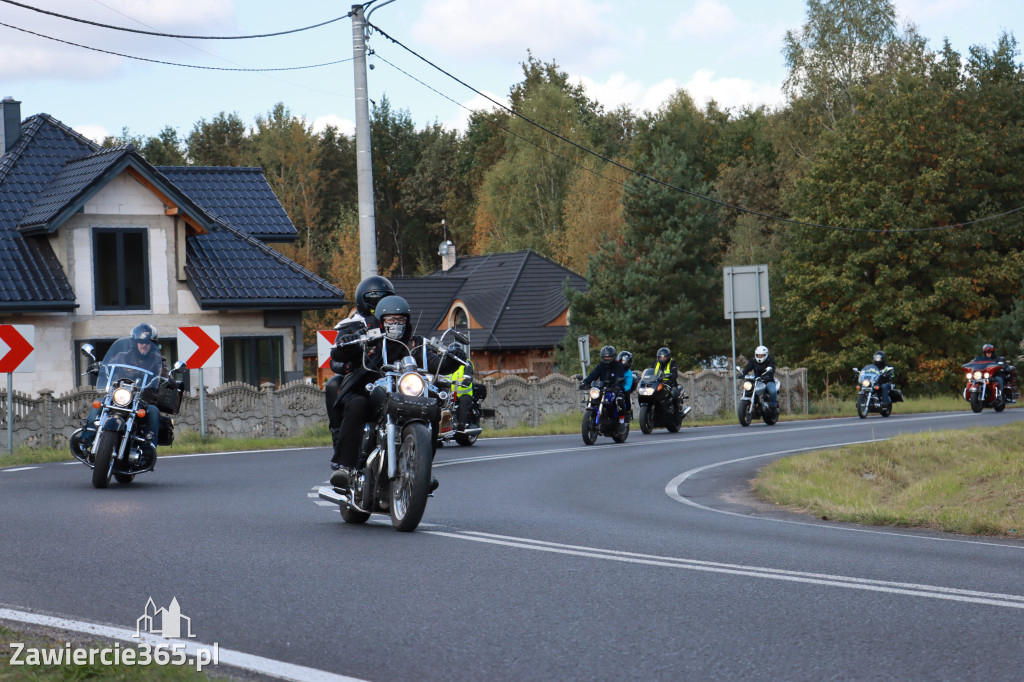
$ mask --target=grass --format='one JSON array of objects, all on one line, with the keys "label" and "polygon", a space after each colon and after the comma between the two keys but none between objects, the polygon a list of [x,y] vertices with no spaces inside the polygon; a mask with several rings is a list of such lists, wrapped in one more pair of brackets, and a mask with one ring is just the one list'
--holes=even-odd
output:
[{"label": "grass", "polygon": [[1020,455],[1020,444],[1024,434],[1024,422],[1000,426],[902,435],[889,440],[781,458],[762,470],[752,485],[755,495],[772,503],[827,519],[874,525],[926,528],[962,534],[1024,538],[1024,460]]}]

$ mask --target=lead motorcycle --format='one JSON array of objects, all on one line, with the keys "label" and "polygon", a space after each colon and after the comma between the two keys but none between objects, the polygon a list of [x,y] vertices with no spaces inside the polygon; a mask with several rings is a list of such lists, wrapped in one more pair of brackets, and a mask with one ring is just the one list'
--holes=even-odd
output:
[{"label": "lead motorcycle", "polygon": [[[367,385],[370,421],[364,426],[359,461],[355,476],[346,487],[321,486],[318,493],[320,498],[339,505],[342,518],[347,523],[364,524],[373,513],[389,514],[394,528],[402,532],[414,531],[421,520],[431,491],[434,438],[440,418],[439,396],[430,394],[430,386],[435,377],[419,366],[414,350],[395,340],[381,341],[383,335],[379,329],[369,329],[347,345],[380,342],[383,359],[379,379]],[[435,340],[430,340],[420,349],[425,360],[428,347],[444,357],[463,362],[448,355],[447,349]],[[402,346],[407,353],[398,358],[387,358],[388,343]]]},{"label": "lead motorcycle", "polygon": [[[743,377],[742,394],[737,406],[737,415],[741,426],[746,427],[755,419],[762,419],[766,425],[774,425],[778,420],[780,412],[778,405],[773,408],[769,407],[769,400],[767,390],[767,384],[762,376],[756,376],[751,372]],[[742,369],[737,365],[736,372],[742,374]]]},{"label": "lead motorcycle", "polygon": [[[619,383],[606,385],[602,380],[595,380],[588,388],[581,383],[580,390],[588,390],[589,403],[584,412],[581,430],[583,442],[587,445],[593,445],[596,441],[598,435],[610,437],[617,443],[625,442],[629,434],[630,424],[628,408],[620,414],[616,396],[616,387]],[[620,416],[624,419],[620,424]]]},{"label": "lead motorcycle", "polygon": [[665,380],[665,372],[655,373],[654,368],[646,368],[640,379],[637,391],[639,410],[639,423],[642,433],[649,434],[656,428],[665,427],[671,432],[678,432],[684,419],[691,409],[683,404],[686,395],[680,390],[676,399],[672,395],[672,388]]},{"label": "lead motorcycle", "polygon": [[881,384],[887,382],[891,384],[894,371],[892,367],[880,368],[874,364],[868,364],[861,368],[852,368],[857,375],[858,389],[856,405],[858,416],[864,420],[870,412],[880,413],[883,418],[890,416],[893,403],[904,401],[902,392],[890,385],[889,395],[890,401],[887,405],[881,402]]},{"label": "lead motorcycle", "polygon": [[[120,339],[113,344],[98,365],[93,354],[94,346],[84,343],[81,351],[94,361],[90,370],[97,373],[96,388],[105,394],[92,404],[99,412],[94,422],[75,431],[69,440],[71,454],[92,469],[92,485],[97,488],[107,488],[111,477],[122,484],[131,483],[136,475],[154,470],[156,460],[156,448],[143,437],[147,408],[158,406],[161,412],[158,445],[171,445],[174,437],[173,418],[179,411],[183,392],[182,384],[152,371],[129,364],[115,362],[118,356],[130,349],[135,342],[131,339]],[[185,367],[185,363],[177,361],[171,372],[179,372]]]},{"label": "lead motorcycle", "polygon": [[[979,413],[986,407],[990,407],[997,412],[1002,412],[1008,404],[1015,403],[1019,396],[1017,389],[1017,372],[1015,367],[997,359],[974,360],[963,365],[967,383],[963,391],[963,397],[969,402],[974,413]],[[1001,391],[998,384],[994,379],[1001,374],[1004,380],[1004,387]]]}]

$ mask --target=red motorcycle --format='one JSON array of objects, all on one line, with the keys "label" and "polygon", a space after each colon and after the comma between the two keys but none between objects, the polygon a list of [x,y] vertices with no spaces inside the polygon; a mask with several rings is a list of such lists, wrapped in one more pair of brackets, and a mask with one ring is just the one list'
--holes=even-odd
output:
[{"label": "red motorcycle", "polygon": [[[973,412],[980,413],[984,407],[990,407],[997,412],[1003,411],[1008,403],[1015,403],[1019,395],[1016,387],[1017,375],[1016,368],[1002,360],[987,359],[972,361],[963,365],[967,382],[962,395],[970,404]],[[998,375],[1004,378],[1004,385],[1001,391],[995,379]]]}]

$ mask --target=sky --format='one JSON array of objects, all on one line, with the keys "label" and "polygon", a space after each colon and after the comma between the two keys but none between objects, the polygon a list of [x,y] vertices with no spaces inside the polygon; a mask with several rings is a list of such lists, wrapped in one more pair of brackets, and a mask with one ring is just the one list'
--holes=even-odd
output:
[{"label": "sky", "polygon": [[[543,62],[554,62],[608,110],[627,104],[636,112],[655,111],[680,87],[701,103],[714,98],[722,107],[781,106],[786,68],[781,48],[786,30],[799,30],[806,18],[806,0],[648,0],[640,3],[587,0],[376,0],[371,7],[369,22],[465,83],[504,103],[511,87],[522,79],[522,65],[530,53]],[[95,140],[124,132],[150,137],[170,125],[183,140],[198,122],[234,112],[249,126],[280,102],[318,131],[330,123],[349,135],[354,130],[355,108],[351,18],[286,36],[239,40],[207,40],[156,37],[107,29],[43,14],[0,0],[0,96],[21,101],[22,118],[45,112]],[[352,3],[302,0],[18,0],[20,4],[94,22],[129,28],[194,36],[254,35],[305,27],[346,15]],[[464,131],[470,110],[493,107],[490,102],[374,31],[367,44],[376,54],[369,58],[369,99],[378,103],[386,96],[394,110],[406,110],[418,129],[434,123]],[[912,22],[936,50],[945,38],[964,56],[972,45],[993,46],[1003,31],[1024,31],[1024,0],[894,0],[900,23]],[[203,69],[157,63],[162,62],[227,69],[296,67],[345,60],[320,68],[255,72]]]}]

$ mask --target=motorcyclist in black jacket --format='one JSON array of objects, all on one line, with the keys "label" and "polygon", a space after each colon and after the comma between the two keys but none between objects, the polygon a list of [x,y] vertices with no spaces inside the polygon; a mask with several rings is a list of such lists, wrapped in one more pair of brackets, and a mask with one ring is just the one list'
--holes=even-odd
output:
[{"label": "motorcyclist in black jacket", "polygon": [[620,423],[624,423],[626,414],[625,403],[626,394],[624,389],[626,366],[618,361],[615,346],[607,345],[600,350],[600,362],[580,383],[580,388],[589,388],[592,382],[600,379],[606,387],[611,387],[615,391]]},{"label": "motorcyclist in black jacket", "polygon": [[741,372],[745,375],[753,371],[755,377],[760,377],[765,383],[769,399],[769,407],[774,409],[778,406],[777,395],[777,387],[774,379],[775,363],[774,359],[770,356],[768,348],[762,344],[755,348],[754,357],[748,360]]},{"label": "motorcyclist in black jacket", "polygon": [[[394,295],[380,299],[372,315],[379,323],[383,336],[364,345],[355,342],[366,329],[338,336],[331,352],[332,363],[342,363],[354,367],[343,379],[339,388],[337,401],[342,407],[339,442],[336,449],[338,466],[331,480],[332,485],[346,488],[359,463],[362,427],[369,418],[367,385],[380,377],[382,367],[410,354],[410,350],[416,349],[412,356],[423,370],[436,374],[451,374],[460,364],[452,356],[439,354],[427,346],[425,337],[412,335],[411,313],[408,302],[400,296]],[[437,481],[432,479],[431,490],[436,489]]]},{"label": "motorcyclist in black jacket", "polygon": [[878,350],[873,355],[872,360],[873,364],[877,367],[880,373],[878,383],[880,394],[880,399],[883,406],[891,404],[891,400],[890,393],[893,386],[894,374],[894,368],[887,365],[887,357],[884,351]]},{"label": "motorcyclist in black jacket", "polygon": [[1007,364],[1004,357],[995,355],[995,349],[993,344],[987,343],[982,346],[982,353],[973,359],[973,362],[985,362],[1000,363],[1000,368],[993,378],[999,388],[1000,394],[1002,394],[1004,388],[1005,382],[1004,372]]}]

